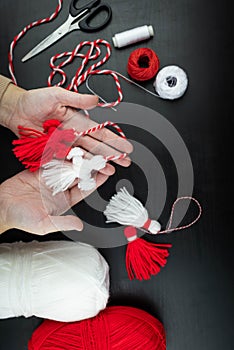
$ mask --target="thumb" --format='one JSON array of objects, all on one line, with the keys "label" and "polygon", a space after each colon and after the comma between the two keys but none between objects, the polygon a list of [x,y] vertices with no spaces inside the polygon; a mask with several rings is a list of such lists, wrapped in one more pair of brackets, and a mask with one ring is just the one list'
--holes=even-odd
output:
[{"label": "thumb", "polygon": [[83,227],[83,224],[81,220],[77,217],[73,215],[68,215],[64,216],[49,216],[44,219],[40,224],[40,227],[42,234],[45,234],[58,231],[64,231],[73,230],[82,231]]},{"label": "thumb", "polygon": [[75,108],[86,109],[90,109],[96,107],[98,103],[98,96],[90,94],[82,94],[75,92],[70,91],[62,88],[60,88],[59,91],[59,98],[62,103],[67,106]]}]

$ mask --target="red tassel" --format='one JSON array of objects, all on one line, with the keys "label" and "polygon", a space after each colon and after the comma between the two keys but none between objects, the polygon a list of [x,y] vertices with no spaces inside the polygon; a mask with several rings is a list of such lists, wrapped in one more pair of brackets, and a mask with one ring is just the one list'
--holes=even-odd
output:
[{"label": "red tassel", "polygon": [[63,130],[60,126],[61,122],[55,119],[51,119],[43,122],[43,132],[31,128],[27,128],[20,126],[18,126],[20,137],[20,139],[12,141],[15,146],[13,150],[15,155],[22,163],[27,168],[32,172],[33,172],[39,169],[41,165],[45,164],[52,160],[53,156],[59,159],[64,159],[70,150],[72,142],[75,140],[75,133],[73,129]]},{"label": "red tassel", "polygon": [[169,253],[167,248],[171,248],[173,246],[170,244],[157,244],[145,241],[145,240],[137,237],[137,231],[135,227],[130,226],[125,228],[124,233],[129,242],[127,247],[126,256],[126,267],[130,281],[135,278],[139,280],[146,280],[150,279],[151,275],[155,275],[159,273],[162,267],[166,265]]}]

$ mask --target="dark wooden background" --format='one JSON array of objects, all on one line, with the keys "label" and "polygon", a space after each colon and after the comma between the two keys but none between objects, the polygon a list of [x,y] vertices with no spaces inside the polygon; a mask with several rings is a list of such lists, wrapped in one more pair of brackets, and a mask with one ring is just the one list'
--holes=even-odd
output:
[{"label": "dark wooden background", "polygon": [[[176,0],[148,0],[144,1],[110,0],[113,16],[111,23],[100,32],[93,34],[74,32],[41,54],[26,63],[19,62],[24,54],[60,24],[65,19],[69,1],[65,0],[63,8],[57,19],[52,22],[33,29],[18,43],[14,53],[15,71],[19,85],[27,89],[45,86],[50,72],[48,64],[50,56],[60,51],[71,50],[79,41],[103,38],[111,42],[112,34],[145,24],[152,24],[155,30],[155,35],[151,40],[118,50],[113,48],[112,56],[106,66],[127,76],[126,66],[129,55],[137,47],[149,47],[156,51],[160,59],[161,66],[176,64],[185,68],[189,77],[189,88],[183,98],[172,102],[154,98],[126,83],[121,81],[124,91],[124,101],[141,104],[160,113],[172,123],[183,139],[190,153],[194,171],[194,196],[200,200],[204,211],[201,220],[190,229],[177,234],[170,234],[164,240],[173,244],[168,264],[159,275],[148,281],[129,281],[124,266],[125,246],[100,250],[110,265],[111,281],[111,291],[110,304],[134,305],[150,312],[164,323],[167,335],[167,350],[229,350],[233,349],[233,290],[232,225],[231,220],[233,216],[231,171],[232,155],[232,120],[233,76],[231,63],[232,31],[232,12],[228,1]],[[0,0],[0,73],[9,76],[7,55],[11,40],[25,25],[36,19],[43,18],[53,12],[57,1]],[[35,317],[27,319],[22,317],[0,321],[0,350],[27,350],[27,343],[34,329],[40,324],[41,320]],[[8,130],[1,128],[1,145],[0,150],[1,182],[23,169],[11,152],[11,142],[15,136]],[[16,230],[12,230],[0,235],[0,242],[58,239],[69,239],[61,233],[56,233],[43,237],[38,237]],[[100,189],[99,193],[108,199],[110,187],[122,177],[130,181],[134,179],[134,171],[132,167],[123,173],[119,167],[115,176]],[[108,78],[104,84],[95,84],[99,92],[109,100],[113,100],[112,82]],[[174,169],[167,168],[167,179],[172,199],[177,193]],[[77,212],[84,216],[89,214],[89,207],[82,204],[77,206]],[[137,191],[144,194],[148,191],[139,185]],[[152,81],[143,84],[153,91]],[[161,219],[165,221],[170,209],[169,202],[167,211]],[[161,159],[166,165],[166,156],[162,150]],[[134,133],[129,129],[128,136],[134,140]],[[94,218],[101,215],[92,211]],[[87,92],[84,85],[79,91]],[[67,69],[71,73],[74,66]],[[143,116],[147,123],[147,115]]]}]

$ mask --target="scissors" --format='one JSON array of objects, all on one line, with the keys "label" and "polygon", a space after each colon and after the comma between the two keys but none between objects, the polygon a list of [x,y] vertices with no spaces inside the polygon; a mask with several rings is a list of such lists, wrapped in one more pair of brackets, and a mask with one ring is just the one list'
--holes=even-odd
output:
[{"label": "scissors", "polygon": [[[105,27],[109,22],[111,18],[112,14],[111,7],[107,4],[101,3],[100,5],[101,0],[94,0],[90,2],[86,5],[82,7],[78,8],[76,6],[79,0],[72,0],[70,4],[69,13],[66,21],[57,29],[51,34],[43,40],[35,47],[23,57],[21,61],[24,62],[29,59],[36,55],[50,46],[64,36],[74,30],[81,30],[85,32],[94,32],[99,30]],[[93,18],[95,18],[101,11],[105,11],[107,15],[104,21],[100,24],[96,26],[90,26],[89,24]]]}]

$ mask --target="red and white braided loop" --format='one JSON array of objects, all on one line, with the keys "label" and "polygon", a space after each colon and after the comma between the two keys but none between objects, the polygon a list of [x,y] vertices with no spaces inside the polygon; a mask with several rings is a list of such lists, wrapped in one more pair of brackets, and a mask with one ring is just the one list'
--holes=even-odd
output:
[{"label": "red and white braided loop", "polygon": [[[72,62],[74,58],[78,57],[83,59],[81,64],[78,68],[75,75],[72,79],[70,83],[67,87],[68,90],[73,90],[77,92],[80,85],[86,81],[89,75],[101,74],[110,75],[113,77],[117,88],[118,96],[117,100],[115,102],[105,103],[99,103],[99,106],[104,107],[113,107],[119,104],[123,98],[123,94],[117,74],[111,70],[101,70],[97,68],[104,64],[109,58],[111,54],[111,46],[106,40],[98,39],[92,42],[90,41],[84,41],[78,44],[72,52],[64,52],[53,56],[50,61],[50,66],[52,71],[48,79],[48,86],[52,86],[52,81],[56,74],[60,74],[61,80],[55,86],[63,86],[66,81],[66,74],[62,68],[66,65]],[[93,64],[85,71],[84,70],[87,64],[92,60],[96,60],[101,54],[101,44],[106,48],[106,53],[104,57],[99,61]],[[80,52],[84,46],[89,46],[88,51],[84,54]],[[57,65],[54,63],[60,58],[60,63]],[[68,57],[63,61],[61,63],[61,58]]]},{"label": "red and white braided loop", "polygon": [[[177,198],[174,202],[172,206],[168,227],[164,230],[161,230],[156,233],[159,234],[165,234],[186,229],[192,226],[193,225],[198,221],[202,214],[202,207],[198,200],[197,201],[194,197],[188,196],[184,196]],[[181,226],[176,227],[172,227],[173,220],[176,206],[178,202],[183,201],[183,200],[187,200],[192,201],[197,205],[199,211],[195,219],[193,220],[188,224]],[[147,233],[152,234],[148,229],[148,227],[145,228],[145,225],[146,225],[150,224],[151,220],[149,218],[143,227],[137,229]]]}]

